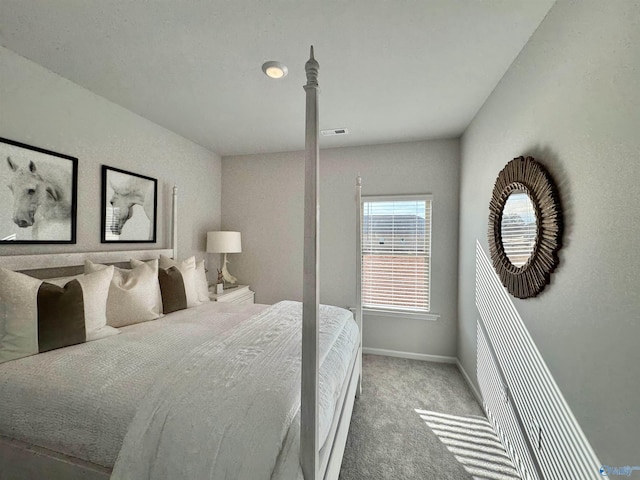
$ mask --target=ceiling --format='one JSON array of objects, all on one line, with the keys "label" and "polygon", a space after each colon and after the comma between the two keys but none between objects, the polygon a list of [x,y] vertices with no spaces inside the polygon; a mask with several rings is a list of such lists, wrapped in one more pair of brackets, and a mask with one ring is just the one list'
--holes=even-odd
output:
[{"label": "ceiling", "polygon": [[[321,147],[375,144],[460,136],[553,4],[554,0],[207,0],[0,0],[0,44],[64,77],[223,156],[304,149],[304,65],[312,43],[320,66],[320,128],[349,128],[349,135],[321,138]],[[260,69],[266,60],[279,60],[289,67],[289,76],[277,81],[267,78]]]}]

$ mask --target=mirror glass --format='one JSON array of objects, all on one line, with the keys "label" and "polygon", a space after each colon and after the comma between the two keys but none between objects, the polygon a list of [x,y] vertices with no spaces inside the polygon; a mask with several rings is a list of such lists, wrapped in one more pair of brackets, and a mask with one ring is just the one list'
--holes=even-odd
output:
[{"label": "mirror glass", "polygon": [[505,254],[511,263],[516,267],[520,267],[526,264],[534,250],[537,235],[536,214],[535,208],[533,203],[527,192],[520,190],[514,190],[507,199],[502,213],[501,228],[502,242]]}]

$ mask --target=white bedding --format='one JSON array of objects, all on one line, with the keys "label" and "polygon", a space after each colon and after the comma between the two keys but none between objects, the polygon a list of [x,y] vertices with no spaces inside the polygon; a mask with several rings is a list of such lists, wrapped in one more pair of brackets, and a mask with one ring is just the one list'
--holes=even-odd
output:
[{"label": "white bedding", "polygon": [[[300,303],[283,302],[266,309],[265,305],[239,306],[213,302],[169,315],[159,320],[123,328],[121,334],[104,340],[74,346],[0,365],[0,434],[108,467],[115,465],[113,478],[269,478],[274,470],[290,478],[293,471],[297,471],[297,417],[300,383]],[[323,306],[321,310],[320,431],[322,440],[326,437],[334,407],[357,343],[357,327],[347,311]]]}]

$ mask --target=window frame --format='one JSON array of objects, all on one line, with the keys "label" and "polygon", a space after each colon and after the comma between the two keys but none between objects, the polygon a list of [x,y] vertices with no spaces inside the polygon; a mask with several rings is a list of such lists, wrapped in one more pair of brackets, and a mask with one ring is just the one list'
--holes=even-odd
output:
[{"label": "window frame", "polygon": [[[422,310],[406,307],[382,306],[366,306],[363,302],[363,312],[368,315],[383,317],[403,318],[436,321],[440,316],[431,312],[432,301],[432,249],[433,227],[433,206],[434,198],[433,194],[392,194],[390,195],[363,195],[361,199],[361,206],[363,213],[363,223],[364,219],[365,203],[381,202],[424,201],[428,202],[429,213],[428,232],[428,253],[425,257],[428,259],[427,288],[428,296],[427,301],[428,305],[428,309]],[[359,253],[362,259],[362,268],[364,269],[364,240],[365,231],[363,225],[361,234],[362,236],[360,243],[361,249]],[[364,279],[364,271],[361,274]]]}]

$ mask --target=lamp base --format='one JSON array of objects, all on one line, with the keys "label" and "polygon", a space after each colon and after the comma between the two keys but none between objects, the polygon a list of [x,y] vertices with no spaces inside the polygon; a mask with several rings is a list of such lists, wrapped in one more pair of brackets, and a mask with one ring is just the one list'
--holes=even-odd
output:
[{"label": "lamp base", "polygon": [[225,290],[236,288],[239,286],[236,284],[232,284],[224,283],[223,288]]}]

